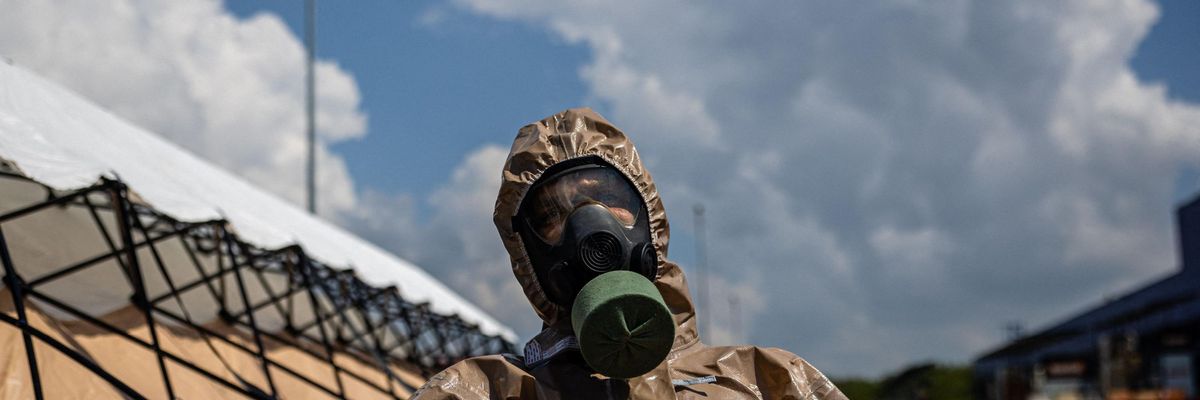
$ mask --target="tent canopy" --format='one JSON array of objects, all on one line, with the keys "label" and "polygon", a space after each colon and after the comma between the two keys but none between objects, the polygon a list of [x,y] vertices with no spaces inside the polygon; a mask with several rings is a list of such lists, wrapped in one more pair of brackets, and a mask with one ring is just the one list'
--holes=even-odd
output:
[{"label": "tent canopy", "polygon": [[481,333],[500,336],[511,342],[516,340],[515,334],[419,268],[326,221],[322,220],[165,140],[114,115],[78,95],[19,67],[0,63],[0,146],[0,157],[11,162],[27,177],[56,190],[65,191],[89,187],[104,179],[121,180],[143,201],[157,210],[178,220],[195,222],[224,220],[248,243],[264,249],[274,249],[297,245],[313,258],[328,265],[351,268],[367,283],[379,286],[396,286],[404,298],[412,302],[428,302],[433,312],[456,316],[477,326]]}]

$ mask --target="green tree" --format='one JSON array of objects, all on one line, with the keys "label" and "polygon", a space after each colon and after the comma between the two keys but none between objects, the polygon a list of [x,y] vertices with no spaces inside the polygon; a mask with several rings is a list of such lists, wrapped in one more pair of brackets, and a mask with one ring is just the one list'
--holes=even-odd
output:
[{"label": "green tree", "polygon": [[877,382],[870,380],[859,378],[854,378],[850,379],[840,380],[834,382],[837,387],[851,400],[873,400],[878,399],[879,393],[879,386]]},{"label": "green tree", "polygon": [[971,398],[972,371],[969,366],[940,365],[932,363],[922,363],[907,367],[878,381],[859,378],[843,379],[834,382],[850,400],[959,400]]}]

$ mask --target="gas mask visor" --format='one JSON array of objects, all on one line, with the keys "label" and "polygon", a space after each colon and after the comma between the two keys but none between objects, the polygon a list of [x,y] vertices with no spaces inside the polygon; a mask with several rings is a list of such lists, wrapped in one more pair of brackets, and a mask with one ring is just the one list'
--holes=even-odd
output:
[{"label": "gas mask visor", "polygon": [[570,309],[571,326],[579,343],[584,360],[595,371],[610,377],[627,379],[647,373],[664,360],[672,345],[675,332],[673,317],[653,282],[657,269],[657,259],[650,237],[648,217],[641,197],[634,186],[619,171],[604,165],[582,164],[545,176],[545,181],[534,185],[525,199],[517,216],[530,258],[542,288],[553,302]]},{"label": "gas mask visor", "polygon": [[536,186],[526,198],[524,208],[525,218],[531,229],[546,244],[556,244],[560,242],[570,214],[578,207],[589,204],[603,205],[616,221],[627,228],[632,228],[642,212],[642,202],[640,196],[620,173],[610,168],[588,165],[570,169],[559,174],[546,183]]}]

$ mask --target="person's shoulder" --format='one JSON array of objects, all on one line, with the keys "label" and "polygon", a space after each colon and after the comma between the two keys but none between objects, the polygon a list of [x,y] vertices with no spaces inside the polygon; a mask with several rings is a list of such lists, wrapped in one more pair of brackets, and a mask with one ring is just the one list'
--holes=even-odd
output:
[{"label": "person's shoulder", "polygon": [[429,381],[450,379],[468,378],[479,376],[491,377],[503,375],[527,375],[523,368],[521,359],[509,354],[493,354],[468,358],[453,364],[432,377]]},{"label": "person's shoulder", "polygon": [[489,355],[477,356],[465,359],[447,368],[447,369],[464,368],[479,368],[512,370],[523,371],[523,359],[513,354],[491,354]]},{"label": "person's shoulder", "polygon": [[413,398],[490,398],[493,393],[507,391],[504,386],[521,381],[521,377],[529,375],[522,369],[520,358],[510,355],[486,355],[465,359],[450,366],[429,378],[422,387],[418,389]]},{"label": "person's shoulder", "polygon": [[754,366],[762,364],[763,367],[778,366],[782,367],[790,365],[808,365],[808,362],[801,357],[789,351],[779,348],[748,345],[720,346],[714,346],[702,345],[683,354],[684,358],[703,359],[726,359],[733,357],[752,362]]},{"label": "person's shoulder", "polygon": [[[716,366],[719,370],[723,364],[740,371],[712,371],[717,374],[731,373],[736,374],[753,374],[760,379],[765,378],[767,382],[774,382],[783,386],[777,389],[787,392],[795,391],[812,394],[809,398],[824,399],[846,399],[826,376],[804,358],[784,349],[746,345],[736,346],[708,346],[681,357],[692,361],[687,364],[703,363]],[[769,392],[776,391],[765,388]]]}]

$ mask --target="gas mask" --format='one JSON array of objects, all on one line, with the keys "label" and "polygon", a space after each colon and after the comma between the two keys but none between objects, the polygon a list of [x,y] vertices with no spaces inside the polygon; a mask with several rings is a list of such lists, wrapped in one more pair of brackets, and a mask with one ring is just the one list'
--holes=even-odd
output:
[{"label": "gas mask", "polygon": [[585,360],[595,370],[610,377],[627,378],[644,374],[661,362],[669,351],[674,337],[674,321],[653,283],[658,267],[657,256],[650,236],[649,217],[640,194],[623,174],[598,159],[585,158],[558,164],[546,172],[530,189],[514,218],[514,225],[522,238],[539,283],[549,300],[571,311],[571,323]]}]

